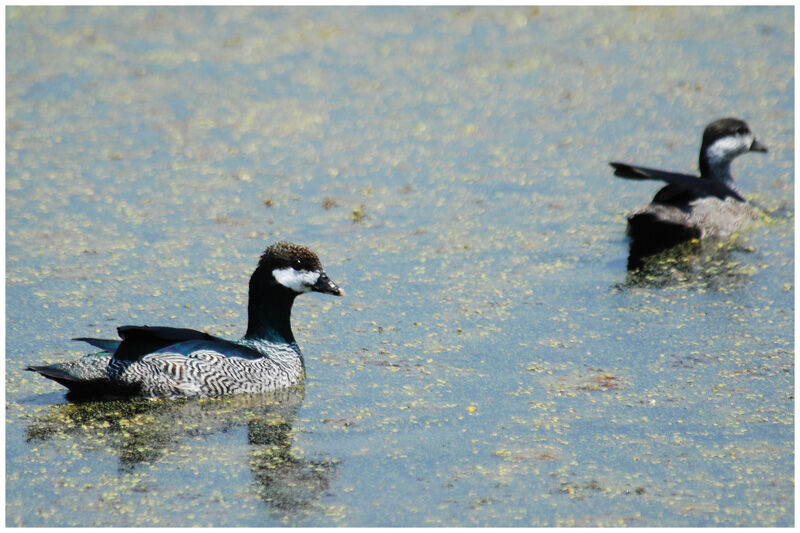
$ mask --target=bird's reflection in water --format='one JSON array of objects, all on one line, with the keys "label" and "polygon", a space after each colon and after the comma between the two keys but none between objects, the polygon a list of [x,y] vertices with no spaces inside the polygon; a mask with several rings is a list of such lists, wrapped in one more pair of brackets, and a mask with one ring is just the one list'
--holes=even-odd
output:
[{"label": "bird's reflection in water", "polygon": [[272,514],[284,517],[313,510],[320,496],[327,490],[337,466],[337,460],[311,460],[293,456],[291,448],[292,440],[290,435],[296,412],[304,399],[303,384],[266,394],[232,396],[199,400],[132,399],[128,400],[86,401],[55,406],[28,426],[26,434],[27,441],[72,440],[83,452],[110,448],[118,456],[118,468],[121,473],[133,472],[140,465],[152,463],[185,441],[246,427],[249,447],[249,464],[258,494]]},{"label": "bird's reflection in water", "polygon": [[277,421],[253,420],[248,425],[248,439],[254,450],[250,457],[250,467],[256,481],[260,498],[275,511],[281,514],[294,516],[313,509],[315,503],[327,489],[334,474],[337,462],[332,460],[318,460],[298,459],[292,455],[289,433],[291,427],[287,422]]},{"label": "bird's reflection in water", "polygon": [[628,270],[625,282],[620,284],[619,288],[648,287],[695,286],[710,290],[723,290],[737,288],[748,283],[755,271],[755,266],[742,262],[736,256],[736,252],[751,254],[752,250],[743,245],[736,239],[706,239],[701,241],[695,240],[680,243],[668,248],[652,249],[633,239],[630,243],[630,251],[628,259]]}]

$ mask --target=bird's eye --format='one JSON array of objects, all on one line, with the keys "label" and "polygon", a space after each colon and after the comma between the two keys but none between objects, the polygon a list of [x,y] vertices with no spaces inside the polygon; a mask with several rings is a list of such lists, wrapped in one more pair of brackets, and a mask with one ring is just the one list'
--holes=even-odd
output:
[{"label": "bird's eye", "polygon": [[297,259],[295,261],[294,259],[293,265],[295,269],[299,270],[302,264],[301,260]]},{"label": "bird's eye", "polygon": [[739,126],[741,127],[737,128],[736,133],[739,135],[745,135],[748,133],[749,133],[747,128],[743,126]]}]

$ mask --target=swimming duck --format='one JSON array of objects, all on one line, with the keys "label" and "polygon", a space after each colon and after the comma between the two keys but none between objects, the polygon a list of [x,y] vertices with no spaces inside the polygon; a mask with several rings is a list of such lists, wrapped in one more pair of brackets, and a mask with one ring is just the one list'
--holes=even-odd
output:
[{"label": "swimming duck", "polygon": [[279,242],[268,247],[262,255],[249,283],[248,326],[243,339],[231,341],[196,330],[170,327],[124,326],[117,328],[121,340],[86,338],[72,339],[86,342],[102,350],[74,361],[26,368],[68,387],[72,395],[87,396],[201,397],[240,393],[265,392],[295,384],[304,377],[304,361],[290,326],[291,309],[296,295],[312,291],[340,296],[345,294],[326,274],[317,255],[307,247],[285,242]]},{"label": "swimming duck", "polygon": [[704,130],[699,157],[700,176],[670,172],[611,161],[616,176],[630,179],[663,181],[668,184],[659,191],[650,203],[639,208],[628,216],[627,233],[641,248],[652,254],[684,241],[714,236],[726,237],[742,229],[758,217],[758,211],[743,198],[733,182],[730,166],[735,158],[747,152],[767,152],[767,147],[757,141],[746,122],[735,118],[723,118],[711,122]]}]

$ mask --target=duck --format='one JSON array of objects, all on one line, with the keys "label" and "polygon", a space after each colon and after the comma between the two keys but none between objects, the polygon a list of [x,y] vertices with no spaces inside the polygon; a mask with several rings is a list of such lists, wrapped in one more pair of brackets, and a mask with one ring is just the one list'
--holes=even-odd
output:
[{"label": "duck", "polygon": [[74,338],[102,350],[72,361],[46,365],[33,365],[26,368],[68,388],[73,397],[96,396],[166,398],[187,398],[210,397],[241,393],[263,393],[295,385],[305,377],[304,360],[291,329],[291,309],[296,297],[309,291],[343,297],[346,292],[328,277],[317,255],[306,246],[281,241],[268,246],[261,256],[249,282],[247,330],[241,339],[229,340],[197,330],[171,327],[122,326],[117,329],[120,339]]},{"label": "duck", "polygon": [[768,153],[767,147],[758,141],[745,120],[729,117],[715,120],[707,125],[703,133],[699,156],[700,176],[673,172],[619,162],[610,162],[616,177],[637,180],[656,180],[667,184],[656,193],[651,202],[636,209],[628,216],[626,232],[632,239],[632,254],[635,246],[644,255],[651,255],[667,249],[685,241],[715,237],[725,238],[743,229],[759,217],[759,211],[744,198],[734,183],[731,171],[731,162],[740,155],[751,152]]}]

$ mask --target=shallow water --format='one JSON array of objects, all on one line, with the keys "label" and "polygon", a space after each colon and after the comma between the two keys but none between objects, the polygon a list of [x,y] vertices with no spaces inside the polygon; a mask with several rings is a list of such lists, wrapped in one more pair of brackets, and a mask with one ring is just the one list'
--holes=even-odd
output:
[{"label": "shallow water", "polygon": [[[794,248],[793,9],[787,8],[241,9],[149,8],[7,8],[6,294],[6,524],[27,526],[530,525],[790,526],[794,524]],[[185,326],[236,338],[245,328],[247,280],[264,246],[280,238],[311,245],[347,297],[302,296],[295,306],[293,328],[306,357],[308,377],[302,386],[274,395],[191,401],[157,400],[70,404],[59,386],[22,370],[26,364],[75,359],[85,351],[71,336],[114,337],[117,324]],[[743,156],[733,166],[741,189],[771,214],[733,241],[704,243],[640,276],[626,274],[625,214],[651,197],[658,185],[616,180],[606,162],[613,159],[690,172],[705,123],[727,114],[743,117],[771,152]]]}]

